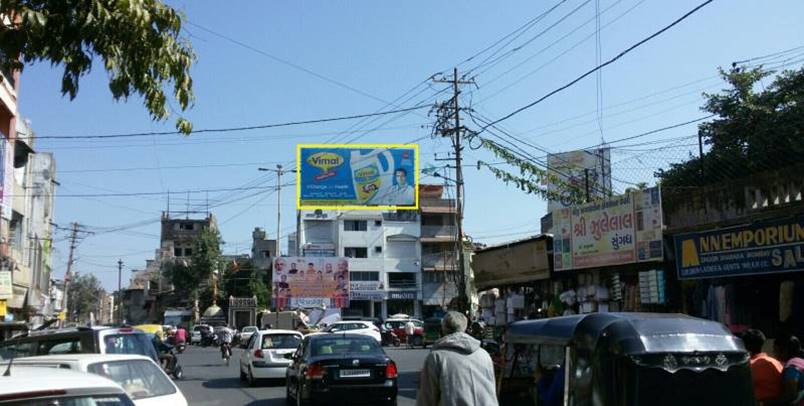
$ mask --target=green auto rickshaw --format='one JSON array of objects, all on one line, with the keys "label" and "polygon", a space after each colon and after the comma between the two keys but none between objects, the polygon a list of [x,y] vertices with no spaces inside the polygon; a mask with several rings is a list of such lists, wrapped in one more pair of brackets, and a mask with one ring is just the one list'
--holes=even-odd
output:
[{"label": "green auto rickshaw", "polygon": [[432,317],[424,320],[424,331],[422,343],[425,348],[429,345],[434,343],[442,337],[441,325],[442,319],[441,317]]}]

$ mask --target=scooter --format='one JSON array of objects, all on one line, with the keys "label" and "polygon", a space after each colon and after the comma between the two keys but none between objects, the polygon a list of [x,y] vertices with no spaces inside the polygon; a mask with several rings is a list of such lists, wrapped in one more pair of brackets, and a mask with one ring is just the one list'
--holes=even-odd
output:
[{"label": "scooter", "polygon": [[180,380],[183,376],[183,370],[179,363],[177,355],[176,347],[169,345],[165,345],[166,349],[161,353],[167,353],[173,356],[170,358],[163,358],[160,353],[160,362],[163,368],[168,375],[172,375],[175,379]]},{"label": "scooter", "polygon": [[401,345],[401,341],[397,335],[390,329],[384,329],[381,333],[381,337],[382,345],[392,345],[398,347]]},{"label": "scooter", "polygon": [[222,343],[220,347],[221,349],[222,357],[228,367],[229,363],[232,354],[231,349],[231,344],[227,343]]}]

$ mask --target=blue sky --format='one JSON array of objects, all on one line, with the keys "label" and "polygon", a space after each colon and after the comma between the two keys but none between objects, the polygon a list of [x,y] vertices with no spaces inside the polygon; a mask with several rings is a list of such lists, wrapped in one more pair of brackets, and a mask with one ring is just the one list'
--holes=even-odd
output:
[{"label": "blue sky", "polygon": [[[430,1],[374,2],[367,1],[227,2],[224,9],[218,1],[169,1],[187,14],[191,24],[185,28],[199,58],[193,69],[196,103],[187,114],[197,128],[244,126],[375,112],[399,97],[403,107],[445,99],[444,85],[425,81],[436,72],[450,72],[455,65],[463,72],[481,63],[489,53],[468,62],[464,61],[560,1]],[[259,225],[275,235],[276,194],[241,191],[185,194],[177,191],[275,185],[274,174],[256,171],[258,167],[292,163],[298,142],[353,141],[379,143],[405,142],[428,136],[432,120],[426,110],[371,119],[232,133],[197,134],[186,138],[174,135],[106,140],[39,140],[36,148],[56,153],[58,188],[56,223],[65,227],[75,220],[99,232],[85,239],[78,248],[76,271],[97,274],[108,289],[116,287],[116,262],[119,256],[125,263],[124,281],[158,248],[159,216],[169,200],[163,195],[128,197],[70,197],[66,195],[172,191],[170,208],[204,209],[208,200],[219,220],[227,253],[248,252],[252,228]],[[716,67],[804,44],[804,2],[793,0],[772,1],[719,0],[602,71],[602,126],[597,125],[596,75],[501,124],[506,130],[550,153],[580,148],[620,138],[700,117],[701,92],[721,89]],[[499,53],[499,63],[484,65],[473,71],[478,87],[465,87],[462,102],[485,118],[497,118],[533,100],[593,67],[596,59],[595,20],[596,1],[567,0]],[[137,98],[115,104],[111,98],[101,64],[82,80],[77,100],[71,101],[58,93],[61,71],[45,63],[27,67],[21,79],[20,112],[40,136],[81,135],[171,130],[174,121],[153,123]],[[547,202],[499,182],[488,172],[472,166],[479,160],[496,161],[487,151],[466,149],[466,230],[480,242],[495,243],[536,233]],[[601,57],[606,60],[697,6],[698,1],[599,0]],[[615,188],[621,190],[632,182],[651,181],[654,169],[682,159],[694,149],[694,124],[642,138],[635,142],[668,140],[648,147],[623,144],[612,153]],[[420,141],[422,165],[426,166],[450,150],[447,140],[427,138]],[[53,267],[56,277],[63,277],[67,256],[66,233],[58,231]],[[290,187],[282,192],[283,234],[293,230],[294,192]],[[245,44],[249,49],[217,36],[208,29]],[[421,181],[441,183],[438,179],[423,177]],[[545,153],[526,147],[536,157]],[[116,231],[124,225],[141,225]]]}]

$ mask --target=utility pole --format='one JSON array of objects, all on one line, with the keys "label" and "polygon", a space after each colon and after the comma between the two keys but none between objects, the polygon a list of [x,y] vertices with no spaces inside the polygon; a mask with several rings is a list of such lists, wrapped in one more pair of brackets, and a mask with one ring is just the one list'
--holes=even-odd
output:
[{"label": "utility pole", "polygon": [[122,290],[121,283],[122,269],[123,263],[122,259],[118,259],[117,263],[118,265],[118,323],[122,325],[123,319],[123,311]]},{"label": "utility pole", "polygon": [[467,292],[467,279],[464,256],[464,243],[462,222],[463,218],[463,189],[464,183],[462,173],[462,162],[461,153],[463,148],[461,144],[463,129],[460,123],[460,106],[459,99],[460,91],[459,86],[465,84],[475,84],[474,80],[462,80],[458,75],[458,70],[454,67],[452,78],[433,79],[437,83],[451,83],[453,88],[452,107],[446,101],[438,111],[452,111],[453,125],[450,129],[447,117],[443,117],[440,126],[441,133],[445,136],[450,136],[453,144],[455,160],[456,180],[456,223],[458,243],[457,257],[459,264],[459,272],[458,285],[461,310],[465,312],[470,310],[469,299]]},{"label": "utility pole", "polygon": [[276,234],[276,249],[275,256],[280,256],[281,225],[281,177],[284,172],[281,164],[277,164],[277,169],[264,168],[260,167],[257,171],[264,171],[275,172],[277,175],[277,184],[276,188],[277,194],[277,217]]},{"label": "utility pole", "polygon": [[[74,252],[77,245],[76,242],[79,226],[78,222],[73,222],[70,238],[69,254],[68,258],[67,267],[64,280],[64,290],[62,300],[62,308],[66,315],[69,314],[68,309],[69,299],[68,301],[69,286],[72,275],[72,266],[74,262]],[[63,325],[64,320],[59,323]]]}]

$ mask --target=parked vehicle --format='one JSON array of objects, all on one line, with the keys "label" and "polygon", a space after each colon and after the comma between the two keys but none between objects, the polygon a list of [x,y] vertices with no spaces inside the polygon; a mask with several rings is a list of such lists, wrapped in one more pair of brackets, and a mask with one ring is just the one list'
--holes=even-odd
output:
[{"label": "parked vehicle", "polygon": [[240,380],[247,381],[250,386],[255,386],[257,379],[280,379],[285,378],[287,368],[291,362],[292,355],[297,349],[303,338],[301,333],[291,330],[274,330],[255,331],[244,345],[240,360]]},{"label": "parked vehicle", "polygon": [[110,379],[120,385],[133,401],[136,406],[187,406],[187,401],[180,390],[153,360],[147,357],[136,355],[75,354],[56,355],[20,358],[13,361],[12,369],[18,366],[33,366],[69,369],[94,374]]},{"label": "parked vehicle", "polygon": [[246,344],[249,340],[252,334],[259,330],[256,326],[244,326],[234,339],[242,345]]},{"label": "parked vehicle", "polygon": [[[384,323],[387,327],[391,328],[401,341],[407,343],[408,339],[405,329],[405,326],[408,321],[412,321],[416,327],[414,336],[422,337],[424,333],[424,324],[421,320],[410,318],[389,318]],[[413,345],[422,345],[422,342],[414,342]]]},{"label": "parked vehicle", "polygon": [[442,332],[441,328],[442,318],[440,317],[432,317],[424,320],[423,323],[422,346],[426,348],[429,345],[433,344],[442,337]]},{"label": "parked vehicle", "polygon": [[212,328],[207,325],[201,324],[193,327],[190,336],[190,345],[200,345],[202,342],[202,338],[206,333],[211,335]]},{"label": "parked vehicle", "polygon": [[[722,324],[677,314],[622,313],[595,313],[591,314],[514,322],[509,326],[505,339],[503,369],[497,374],[500,405],[533,405],[540,396],[537,387],[549,387],[554,383],[563,388],[563,405],[595,404],[600,405],[711,405],[716,404],[744,406],[754,405],[749,357],[740,340],[732,335]],[[547,380],[546,385],[534,381],[534,373]]]},{"label": "parked vehicle", "polygon": [[325,328],[322,332],[327,333],[345,333],[369,336],[375,339],[378,343],[382,343],[382,339],[379,328],[370,321],[359,321],[342,321],[334,323]]},{"label": "parked vehicle", "polygon": [[387,356],[377,341],[365,335],[349,334],[317,334],[305,337],[297,351],[293,353],[291,365],[287,368],[286,393],[288,404],[329,404],[344,402],[351,404],[364,403],[374,405],[396,405],[398,388],[397,383],[398,372],[396,364]]},{"label": "parked vehicle", "polygon": [[296,311],[282,311],[278,312],[267,312],[262,315],[260,323],[263,329],[267,328],[269,326],[273,329],[279,329],[292,330],[307,329],[308,326],[301,313]]},{"label": "parked vehicle", "polygon": [[133,402],[121,386],[108,379],[102,377],[65,369],[18,366],[13,365],[8,369],[9,375],[0,376],[0,405],[9,406],[40,405],[92,405],[115,406],[134,406]]},{"label": "parked vehicle", "polygon": [[380,329],[383,346],[392,345],[398,348],[401,344],[401,341],[398,336],[394,333],[392,329],[381,324]]},{"label": "parked vehicle", "polygon": [[29,356],[80,353],[119,354],[135,354],[147,356],[159,363],[159,358],[150,339],[146,333],[129,327],[118,328],[100,327],[78,327],[76,328],[52,329],[33,331],[26,335],[0,342],[0,358],[4,359]]}]

